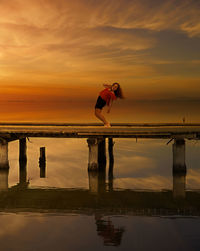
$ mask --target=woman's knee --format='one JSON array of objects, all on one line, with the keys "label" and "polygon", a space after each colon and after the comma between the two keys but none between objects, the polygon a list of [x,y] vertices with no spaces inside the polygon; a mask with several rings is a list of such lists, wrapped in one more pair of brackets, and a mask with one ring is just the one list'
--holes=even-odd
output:
[{"label": "woman's knee", "polygon": [[96,108],[95,111],[95,115],[98,116],[101,112],[101,110]]}]

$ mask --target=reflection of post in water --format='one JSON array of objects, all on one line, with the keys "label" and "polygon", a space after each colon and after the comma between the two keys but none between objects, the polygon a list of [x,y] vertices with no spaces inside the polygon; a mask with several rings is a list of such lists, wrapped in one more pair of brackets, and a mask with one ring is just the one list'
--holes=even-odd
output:
[{"label": "reflection of post in water", "polygon": [[89,188],[90,192],[97,194],[101,193],[106,191],[106,170],[105,166],[103,167],[101,167],[100,170],[92,170],[88,169],[89,186]]},{"label": "reflection of post in water", "polygon": [[8,188],[8,178],[9,170],[8,153],[8,142],[6,140],[0,139],[0,191],[9,189]]},{"label": "reflection of post in water", "polygon": [[181,173],[179,172],[180,173],[173,172],[173,197],[176,198],[185,198],[185,192],[186,176],[186,171]]},{"label": "reflection of post in water", "polygon": [[90,192],[98,194],[106,191],[106,174],[105,170],[103,171],[104,170],[98,171],[92,170],[88,170],[89,184],[89,188]]},{"label": "reflection of post in water", "polygon": [[114,145],[113,138],[109,138],[108,140],[108,144],[109,160],[109,166],[108,177],[108,181],[109,191],[112,191],[113,189],[113,172],[114,162],[113,147]]},{"label": "reflection of post in water", "polygon": [[176,198],[185,198],[186,177],[186,173],[185,154],[185,140],[183,139],[176,139],[174,140],[173,149],[173,197]]},{"label": "reflection of post in water", "polygon": [[108,218],[108,220],[103,219],[102,215],[99,215],[95,214],[95,218],[96,222],[97,230],[98,235],[102,237],[104,241],[104,245],[107,246],[119,246],[121,243],[122,238],[124,231],[125,231],[123,227],[117,227],[117,228],[113,225],[112,221]]},{"label": "reflection of post in water", "polygon": [[40,178],[45,178],[46,176],[46,160],[45,147],[41,147],[40,150],[39,164],[40,172]]}]

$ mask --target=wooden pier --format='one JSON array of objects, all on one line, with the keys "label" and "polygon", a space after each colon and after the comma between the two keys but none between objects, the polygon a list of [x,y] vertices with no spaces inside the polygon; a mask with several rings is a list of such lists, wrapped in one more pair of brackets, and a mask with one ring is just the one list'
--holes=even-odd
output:
[{"label": "wooden pier", "polygon": [[200,139],[200,124],[172,123],[145,123],[141,124],[135,123],[113,123],[111,128],[106,128],[101,125],[103,124],[91,123],[84,124],[76,123],[67,124],[63,123],[22,123],[0,123],[0,138],[9,141],[16,140],[21,138],[30,137],[71,138],[88,138],[90,137],[119,138],[174,138],[181,137],[187,139]]},{"label": "wooden pier", "polygon": [[[185,157],[185,140],[191,139],[200,140],[200,124],[172,123],[145,123],[141,124],[133,123],[113,123],[111,128],[104,127],[100,124],[94,123],[80,124],[70,123],[72,124],[58,123],[4,123],[0,122],[0,168],[8,168],[8,143],[15,140],[19,140],[19,159],[22,167],[26,165],[27,157],[27,138],[34,137],[38,137],[42,138],[46,137],[51,138],[86,138],[87,140],[89,150],[88,161],[88,168],[91,170],[95,170],[104,169],[106,164],[106,153],[105,149],[106,145],[106,138],[108,138],[109,146],[110,163],[112,164],[113,160],[113,147],[112,138],[137,138],[167,139],[169,144],[173,139],[173,172],[178,173],[176,172],[184,173],[186,172]],[[42,162],[42,156],[40,160],[41,166],[41,176],[45,177],[45,151]]]}]

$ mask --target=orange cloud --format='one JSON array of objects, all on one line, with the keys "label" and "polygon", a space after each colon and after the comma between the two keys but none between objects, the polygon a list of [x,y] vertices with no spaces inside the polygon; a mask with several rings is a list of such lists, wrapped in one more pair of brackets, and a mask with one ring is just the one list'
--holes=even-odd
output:
[{"label": "orange cloud", "polygon": [[[197,1],[165,1],[157,0],[153,2],[145,0],[127,1],[103,0],[99,2],[83,0],[70,1],[60,0],[56,1],[50,0],[32,0],[28,1],[16,0],[8,1],[2,0],[0,12],[0,86],[12,86],[8,91],[1,94],[4,100],[17,98],[27,100],[35,98],[40,99],[54,100],[60,97],[77,97],[81,99],[87,99],[96,94],[101,83],[106,81],[111,83],[117,81],[123,85],[130,98],[153,98],[162,94],[171,95],[175,97],[188,94],[192,96],[199,95],[199,89],[197,83],[199,79],[197,73],[198,59],[194,57],[187,60],[182,60],[175,58],[168,59],[164,58],[158,58],[153,54],[152,49],[156,50],[162,42],[156,34],[162,31],[170,30],[174,32],[187,34],[189,42],[199,38],[199,5]],[[185,71],[191,63],[196,70],[185,79]],[[176,75],[176,68],[178,64],[185,65]],[[164,70],[157,66],[163,65]]]}]

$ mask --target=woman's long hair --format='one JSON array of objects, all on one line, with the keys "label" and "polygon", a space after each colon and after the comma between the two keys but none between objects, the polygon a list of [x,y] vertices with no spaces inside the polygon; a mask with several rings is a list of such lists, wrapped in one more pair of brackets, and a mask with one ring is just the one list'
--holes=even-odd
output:
[{"label": "woman's long hair", "polygon": [[113,83],[112,86],[116,84],[118,85],[117,91],[116,89],[114,92],[116,97],[119,98],[124,99],[125,98],[123,94],[122,88],[121,88],[119,83]]}]

